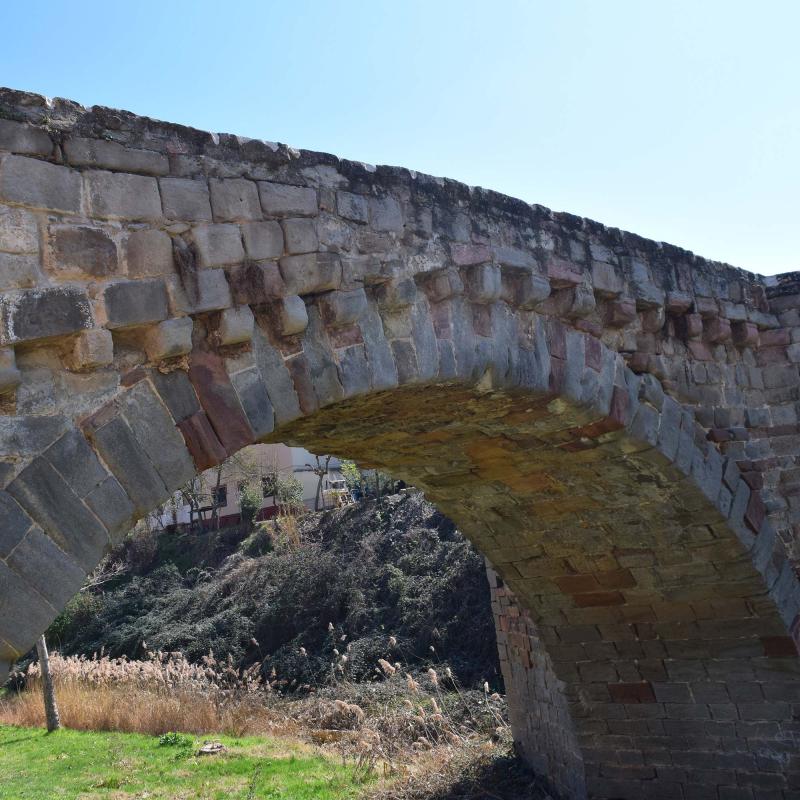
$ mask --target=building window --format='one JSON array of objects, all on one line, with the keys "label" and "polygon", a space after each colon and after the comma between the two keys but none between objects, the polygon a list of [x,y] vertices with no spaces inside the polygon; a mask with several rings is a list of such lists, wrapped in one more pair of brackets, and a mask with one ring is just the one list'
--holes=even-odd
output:
[{"label": "building window", "polygon": [[212,490],[212,504],[216,507],[223,507],[227,506],[227,485],[222,485]]}]

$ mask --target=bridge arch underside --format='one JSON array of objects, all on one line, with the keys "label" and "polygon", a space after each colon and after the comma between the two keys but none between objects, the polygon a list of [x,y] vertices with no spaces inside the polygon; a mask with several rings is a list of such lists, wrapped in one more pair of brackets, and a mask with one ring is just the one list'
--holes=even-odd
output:
[{"label": "bridge arch underside", "polygon": [[538,323],[538,334],[519,347],[474,357],[466,374],[423,379],[413,375],[383,391],[366,383],[348,393],[347,372],[320,349],[317,362],[291,374],[297,403],[290,414],[280,397],[291,372],[270,361],[274,352],[261,317],[250,346],[215,351],[200,334],[187,371],[137,368],[123,378],[123,391],[23,468],[2,494],[8,517],[21,538],[5,559],[0,628],[4,658],[10,661],[28,647],[114,540],[193,474],[256,440],[294,443],[375,466],[417,486],[461,527],[489,561],[501,656],[518,748],[561,795],[574,798],[700,797],[723,788],[791,793],[798,779],[796,745],[800,661],[785,622],[796,613],[775,590],[783,574],[773,557],[774,529],[753,512],[753,496],[733,464],[726,462],[686,410],[659,391],[655,379],[634,375],[615,352],[590,346],[585,334]]}]

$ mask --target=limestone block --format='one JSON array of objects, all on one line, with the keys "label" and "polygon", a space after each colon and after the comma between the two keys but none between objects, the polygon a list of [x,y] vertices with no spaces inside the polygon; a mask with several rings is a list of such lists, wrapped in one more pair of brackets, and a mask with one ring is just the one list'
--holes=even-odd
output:
[{"label": "limestone block", "polygon": [[278,323],[281,334],[287,336],[302,333],[307,327],[309,323],[308,315],[305,303],[301,297],[296,295],[290,295],[281,300],[278,307]]},{"label": "limestone block", "polygon": [[731,340],[732,332],[730,321],[721,317],[717,317],[706,320],[704,325],[705,333],[705,338],[709,341],[715,343],[723,343]]},{"label": "limestone block", "polygon": [[183,355],[190,352],[192,348],[192,339],[193,323],[191,318],[187,317],[167,319],[154,326],[147,331],[144,342],[147,355],[151,361],[158,361]]},{"label": "limestone block", "polygon": [[472,302],[480,304],[491,304],[499,299],[501,292],[501,271],[499,266],[492,264],[480,264],[462,269],[463,280],[466,293]]},{"label": "limestone block", "polygon": [[233,300],[236,305],[259,305],[286,294],[286,289],[277,261],[257,263],[248,263],[237,269],[232,269],[228,271]]},{"label": "limestone block", "polygon": [[16,289],[35,287],[41,278],[41,273],[38,255],[0,252],[0,292]]},{"label": "limestone block", "polygon": [[90,213],[94,216],[105,218],[131,220],[156,220],[162,217],[161,204],[157,181],[155,178],[124,173],[115,173],[100,170],[85,172]]},{"label": "limestone block", "polygon": [[43,289],[33,289],[8,294],[0,298],[0,344],[38,340],[69,334],[95,326],[89,300],[84,291],[71,287],[54,287]]},{"label": "limestone block", "polygon": [[551,293],[550,281],[543,276],[527,270],[515,269],[502,269],[502,288],[501,297],[507,303],[525,310],[531,310],[547,299]]},{"label": "limestone block", "polygon": [[369,220],[367,201],[366,197],[349,192],[339,191],[336,194],[336,205],[338,214],[343,218],[357,222],[365,223]]},{"label": "limestone block", "polygon": [[217,332],[220,344],[225,345],[237,344],[252,339],[254,326],[254,315],[248,306],[244,305],[237,308],[229,308],[223,311],[221,315]]},{"label": "limestone block", "polygon": [[15,353],[13,348],[2,348],[0,351],[0,395],[6,394],[12,391],[18,386],[21,381],[21,374],[16,366]]},{"label": "limestone block", "polygon": [[632,300],[625,298],[618,300],[613,300],[607,304],[606,323],[611,327],[623,327],[633,321],[636,317],[636,305]]},{"label": "limestone block", "polygon": [[283,230],[286,246],[286,250],[289,255],[296,254],[312,253],[318,249],[318,239],[313,219],[287,219],[282,221]]},{"label": "limestone block", "polygon": [[277,258],[281,256],[284,250],[283,231],[279,223],[274,221],[263,221],[259,222],[251,222],[243,224],[241,229],[246,253],[249,258],[256,260],[261,260]]},{"label": "limestone block", "polygon": [[211,179],[209,183],[214,220],[218,222],[227,222],[260,219],[262,215],[257,189],[254,182],[244,179]]},{"label": "limestone block", "polygon": [[200,313],[228,308],[232,305],[232,299],[230,287],[227,281],[224,270],[220,269],[200,270],[196,275],[196,284],[189,288],[179,285],[177,281],[169,282],[170,302],[174,313],[185,314]]},{"label": "limestone block", "polygon": [[53,143],[49,135],[42,129],[19,122],[4,119],[0,119],[0,150],[5,150],[15,153],[29,155],[37,155],[47,157],[51,155],[53,148]]},{"label": "limestone block", "polygon": [[381,232],[395,232],[400,233],[403,229],[403,215],[401,207],[399,203],[395,198],[389,197],[378,198],[370,197],[368,201],[370,224],[373,230]]},{"label": "limestone block", "polygon": [[113,337],[109,330],[98,328],[80,332],[74,342],[68,361],[70,368],[77,370],[93,369],[111,364],[113,360]]},{"label": "limestone block", "polygon": [[68,213],[79,213],[81,206],[81,174],[66,167],[22,156],[11,155],[3,159],[0,165],[0,199],[27,206]]},{"label": "limestone block", "polygon": [[118,268],[118,258],[116,244],[104,230],[87,226],[55,225],[50,227],[49,231],[54,270],[70,272],[80,272],[93,277],[104,277],[116,273]]},{"label": "limestone block", "polygon": [[572,319],[582,319],[590,315],[595,310],[596,304],[593,289],[586,282],[572,289],[572,301],[566,314]]},{"label": "limestone block", "polygon": [[153,176],[165,175],[169,173],[169,160],[165,154],[150,150],[128,148],[117,142],[100,139],[75,138],[64,141],[63,148],[67,161],[74,166],[93,167],[114,171],[140,173]]},{"label": "limestone block", "polygon": [[418,290],[413,278],[408,278],[396,282],[392,281],[380,284],[375,288],[375,295],[379,308],[384,309],[391,309],[395,310],[409,307],[414,303],[418,296]]},{"label": "limestone block", "polygon": [[171,237],[164,232],[156,229],[149,228],[132,232],[126,241],[126,251],[127,271],[129,278],[135,278],[172,275],[175,269]]},{"label": "limestone block", "polygon": [[199,265],[204,268],[242,263],[244,259],[244,250],[239,226],[232,224],[213,224],[192,228],[192,238],[196,248]]},{"label": "limestone block", "polygon": [[12,207],[0,206],[0,251],[17,254],[35,254],[39,252],[39,242],[38,225],[35,215],[26,209]]},{"label": "limestone block", "polygon": [[645,308],[664,304],[666,292],[654,283],[647,264],[636,258],[628,258],[628,264],[630,273],[633,295],[638,307]]},{"label": "limestone block", "polygon": [[357,322],[367,309],[367,300],[365,290],[361,288],[353,291],[340,291],[331,293],[324,296],[320,303],[322,316],[325,323],[333,327],[343,327]]},{"label": "limestone block", "polygon": [[323,253],[312,253],[308,254],[287,256],[279,260],[280,270],[289,294],[302,295],[337,289],[341,283],[342,270],[340,260],[335,254]]},{"label": "limestone block", "polygon": [[107,287],[104,293],[108,329],[116,329],[130,327],[161,321],[168,317],[166,288],[162,280],[118,282]]},{"label": "limestone block", "polygon": [[288,185],[262,181],[257,184],[262,208],[265,214],[273,216],[312,216],[317,214],[318,208],[317,191],[312,188]]},{"label": "limestone block", "polygon": [[197,222],[212,220],[212,211],[210,201],[209,189],[206,181],[183,178],[174,178],[170,177],[159,179],[164,216],[169,219]]}]

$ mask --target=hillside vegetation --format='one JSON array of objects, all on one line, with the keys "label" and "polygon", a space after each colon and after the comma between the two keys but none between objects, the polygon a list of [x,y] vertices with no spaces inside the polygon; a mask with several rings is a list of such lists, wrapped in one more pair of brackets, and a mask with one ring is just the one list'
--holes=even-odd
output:
[{"label": "hillside vegetation", "polygon": [[286,690],[346,680],[358,682],[376,678],[378,658],[404,662],[412,670],[446,663],[465,686],[501,686],[484,560],[445,517],[418,493],[402,492],[377,501],[373,498],[340,510],[264,524],[253,534],[239,528],[207,533],[147,532],[128,541],[109,561],[118,567],[112,580],[78,595],[49,630],[48,642],[64,654],[105,653],[114,657],[142,658],[149,651],[179,651],[196,664],[211,651],[242,669],[260,663],[262,675]]}]

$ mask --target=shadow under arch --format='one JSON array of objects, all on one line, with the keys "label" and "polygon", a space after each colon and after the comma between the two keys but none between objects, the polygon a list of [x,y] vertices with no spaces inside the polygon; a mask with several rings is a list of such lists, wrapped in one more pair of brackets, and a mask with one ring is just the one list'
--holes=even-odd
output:
[{"label": "shadow under arch", "polygon": [[[491,322],[497,336],[474,336],[457,323],[463,300],[447,299],[454,322],[450,359],[434,337],[427,343],[437,351],[426,363],[424,340],[409,353],[365,348],[362,360],[345,361],[335,356],[318,308],[312,301],[301,354],[284,360],[271,338],[268,315],[260,312],[250,347],[217,348],[199,319],[188,371],[138,368],[124,376],[119,394],[29,463],[8,486],[9,508],[26,528],[3,583],[2,658],[8,662],[33,642],[115,538],[194,474],[257,440],[291,442],[377,466],[418,486],[464,530],[501,577],[494,594],[501,652],[520,750],[568,797],[682,797],[684,786],[731,780],[744,787],[791,779],[787,732],[795,712],[785,693],[797,683],[800,663],[786,624],[797,615],[792,596],[780,590],[787,566],[773,560],[774,529],[759,511],[760,500],[686,410],[651,376],[637,376],[601,341],[552,318],[497,309]],[[423,303],[408,312],[424,317],[432,334],[429,308]]]}]

